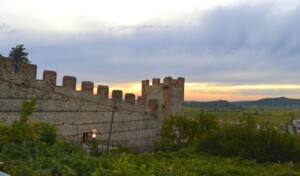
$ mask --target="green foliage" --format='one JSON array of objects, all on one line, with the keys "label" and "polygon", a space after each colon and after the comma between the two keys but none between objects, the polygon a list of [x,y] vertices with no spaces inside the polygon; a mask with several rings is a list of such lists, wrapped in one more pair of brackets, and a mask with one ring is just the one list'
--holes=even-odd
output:
[{"label": "green foliage", "polygon": [[0,161],[4,162],[2,170],[12,175],[22,176],[25,175],[62,175],[60,176],[69,175],[90,175],[94,169],[89,160],[85,150],[81,146],[65,142],[58,139],[56,127],[45,123],[37,122],[23,122],[17,121],[8,126],[0,124],[1,137],[0,146]]},{"label": "green foliage", "polygon": [[181,149],[182,148],[178,143],[174,143],[173,140],[169,139],[170,138],[161,137],[159,140],[155,141],[154,147],[154,151],[156,152],[161,151],[167,152],[170,151],[177,151]]},{"label": "green foliage", "polygon": [[[68,143],[56,138],[52,143],[46,138],[41,136],[50,132],[51,125],[38,122],[28,122],[24,123],[18,122],[8,126],[0,124],[0,135],[3,140],[0,141],[0,161],[6,163],[0,169],[12,175],[21,176],[37,175],[46,176],[48,175],[69,176],[110,175],[118,176],[145,175],[153,176],[154,175],[160,176],[171,175],[175,176],[206,175],[220,175],[225,176],[238,175],[253,176],[258,175],[269,176],[267,175],[281,176],[289,174],[289,164],[284,162],[280,163],[265,163],[261,164],[257,163],[252,160],[243,160],[238,157],[232,157],[228,158],[219,156],[215,156],[200,152],[191,147],[187,148],[182,148],[173,152],[165,150],[152,153],[133,154],[127,150],[122,148],[110,151],[107,155],[103,154],[99,157],[88,156],[85,150],[78,145]],[[18,140],[12,138],[11,134],[12,128],[27,130],[32,131],[24,137],[18,137]],[[218,130],[211,130],[206,137],[210,137],[225,129],[229,131],[234,129],[228,125]],[[293,170],[293,175],[300,176],[300,165],[296,163]],[[242,127],[238,127],[242,129],[246,126],[250,127],[244,132],[250,134],[248,130],[256,130],[251,125],[247,125],[246,120]],[[273,131],[266,128],[263,134],[267,137],[274,135]],[[290,149],[299,148],[299,146],[285,146]],[[235,134],[242,131],[238,131],[230,134]],[[270,146],[275,146],[272,142]],[[202,128],[206,130],[211,128]],[[268,156],[275,155],[273,153]],[[256,131],[256,134],[260,131]]]},{"label": "green foliage", "polygon": [[214,115],[206,113],[202,113],[197,117],[190,118],[183,116],[174,116],[167,120],[163,126],[162,133],[163,138],[156,142],[155,147],[155,151],[175,151],[187,147],[193,147],[197,148],[198,152],[206,152],[214,155],[218,155],[230,157],[242,157],[240,158],[255,160],[259,162],[297,161],[300,161],[300,138],[297,136],[293,136],[288,133],[284,133],[279,131],[272,126],[266,125],[259,125],[259,129],[257,126],[257,121],[248,113],[244,113],[242,117],[240,117],[238,123],[232,124],[224,124],[221,128],[218,124],[218,122]]},{"label": "green foliage", "polygon": [[3,141],[8,140],[9,136],[9,126],[6,125],[1,122],[0,123],[0,141]]},{"label": "green foliage", "polygon": [[[175,176],[206,175],[220,175],[225,176],[238,175],[253,176],[258,175],[267,176],[271,175],[278,176],[288,175],[290,172],[289,161],[294,161],[293,176],[300,176],[300,166],[299,162],[300,154],[300,138],[286,133],[282,133],[270,126],[260,126],[260,130],[256,126],[257,122],[252,118],[250,114],[244,114],[244,117],[240,118],[238,124],[225,124],[220,127],[215,116],[204,112],[196,117],[175,116],[167,120],[164,125],[162,131],[162,138],[155,143],[155,153],[150,153],[134,154],[122,147],[109,151],[108,154],[101,153],[98,147],[100,141],[92,140],[89,157],[83,147],[66,142],[58,138],[56,128],[50,124],[39,122],[33,122],[25,120],[13,122],[10,126],[0,123],[0,160],[6,164],[0,166],[0,170],[16,176],[38,175],[45,176],[49,175],[62,176],[73,176],[77,175],[84,176],[95,175],[93,176],[104,175],[124,176],[139,175],[160,176],[171,175]],[[27,118],[33,111],[35,103],[31,100],[26,108],[30,110],[24,111]]]},{"label": "green foliage", "polygon": [[241,124],[231,125],[227,125],[206,138],[198,143],[198,149],[215,155],[232,156],[238,156],[247,159],[254,159],[259,162],[263,162],[270,161],[268,162],[289,161],[300,161],[300,138],[297,136],[293,136],[288,133],[283,133],[279,131],[272,127],[266,127],[262,126],[260,129],[256,128],[255,123],[250,117],[247,117],[246,121],[241,121]]},{"label": "green foliage", "polygon": [[33,126],[32,123],[25,122],[21,121],[16,121],[14,122],[13,122],[9,129],[9,141],[15,143],[21,143],[32,140],[32,141],[36,140],[38,133],[35,131]]},{"label": "green foliage", "polygon": [[57,128],[54,126],[47,123],[41,122],[33,122],[33,127],[34,125],[35,131],[36,129],[39,135],[38,137],[40,141],[44,142],[51,145],[56,143],[57,141]]},{"label": "green foliage", "polygon": [[99,147],[100,143],[100,141],[94,139],[91,141],[90,148],[90,155],[95,157],[99,157],[102,153]]},{"label": "green foliage", "polygon": [[[107,176],[111,175],[118,176],[125,176],[138,175],[153,176],[155,175],[160,176],[171,175],[176,176],[211,175],[230,176],[234,175],[253,176],[257,175],[268,176],[270,175],[275,176],[289,175],[289,164],[285,163],[277,164],[279,163],[271,164],[267,163],[261,164],[248,160],[242,160],[238,158],[227,158],[216,156],[211,156],[188,149],[184,149],[176,152],[158,152],[151,154],[147,153],[137,154],[126,154],[124,153],[117,156],[111,155],[104,156],[100,158],[100,162],[96,169],[92,175],[95,176],[102,175]],[[299,166],[295,164],[293,172],[293,175],[300,175]]]},{"label": "green foliage", "polygon": [[35,109],[35,107],[37,103],[37,99],[34,97],[29,101],[23,100],[22,103],[22,108],[20,121],[24,123],[25,122],[28,120],[28,116],[31,116],[33,112]]},{"label": "green foliage", "polygon": [[214,115],[206,113],[202,113],[196,117],[193,118],[189,118],[185,116],[172,116],[167,120],[165,122],[162,129],[161,134],[165,139],[170,140],[173,142],[171,143],[181,146],[187,146],[191,144],[196,142],[198,140],[211,133],[215,130],[219,128],[217,119]]},{"label": "green foliage", "polygon": [[10,56],[13,60],[13,69],[15,72],[19,72],[21,65],[22,64],[26,64],[30,63],[30,62],[27,57],[28,56],[28,52],[24,52],[27,50],[25,49],[23,44],[19,45],[16,45],[16,47],[12,47],[10,52],[9,54],[9,58]]}]

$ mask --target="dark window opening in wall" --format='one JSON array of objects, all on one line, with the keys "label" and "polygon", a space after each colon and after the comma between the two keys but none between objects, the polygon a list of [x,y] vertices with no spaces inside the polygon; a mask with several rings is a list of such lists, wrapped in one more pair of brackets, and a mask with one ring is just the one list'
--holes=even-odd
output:
[{"label": "dark window opening in wall", "polygon": [[84,131],[83,136],[82,142],[87,144],[88,142],[89,144],[89,132],[85,132]]}]

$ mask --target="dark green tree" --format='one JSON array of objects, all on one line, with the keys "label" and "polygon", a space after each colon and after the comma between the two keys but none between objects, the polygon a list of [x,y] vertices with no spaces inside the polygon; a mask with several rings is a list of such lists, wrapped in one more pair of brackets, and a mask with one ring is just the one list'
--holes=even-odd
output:
[{"label": "dark green tree", "polygon": [[18,72],[20,69],[21,64],[26,64],[30,63],[30,62],[27,57],[28,56],[28,52],[25,52],[26,48],[25,49],[23,44],[19,44],[21,45],[16,45],[16,47],[12,47],[12,48],[9,54],[9,57],[12,58],[13,62],[13,70],[16,72]]}]

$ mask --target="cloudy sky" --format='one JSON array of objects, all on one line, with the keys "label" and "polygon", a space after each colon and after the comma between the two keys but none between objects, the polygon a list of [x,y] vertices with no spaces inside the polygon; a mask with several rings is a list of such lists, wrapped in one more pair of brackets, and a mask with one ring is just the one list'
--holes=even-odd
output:
[{"label": "cloudy sky", "polygon": [[123,1],[81,0],[0,0],[0,54],[7,56],[12,46],[23,43],[28,51],[31,62],[38,65],[38,78],[41,79],[42,70],[57,70],[59,86],[63,75],[77,76],[78,82],[85,81],[93,81],[97,84],[106,84],[112,88],[122,88],[126,92],[133,92],[140,95],[140,81],[144,79],[161,78],[168,76],[177,77],[181,76],[186,78],[186,100],[196,100],[200,101],[226,99],[231,101],[242,100],[251,100],[266,97],[276,97],[283,96],[300,99],[300,0],[209,0],[146,0],[127,0]]}]

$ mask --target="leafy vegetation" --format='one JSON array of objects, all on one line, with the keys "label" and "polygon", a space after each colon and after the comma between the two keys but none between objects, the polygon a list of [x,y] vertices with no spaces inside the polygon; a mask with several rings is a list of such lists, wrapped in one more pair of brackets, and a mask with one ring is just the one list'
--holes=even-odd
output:
[{"label": "leafy vegetation", "polygon": [[267,162],[294,161],[299,162],[300,158],[300,140],[298,136],[293,136],[288,133],[283,133],[271,127],[261,127],[261,129],[257,129],[256,127],[252,127],[247,124],[241,124],[237,125],[227,125],[217,132],[212,135],[208,137],[204,140],[199,142],[198,146],[198,150],[210,153],[216,155],[220,155],[229,157],[232,156],[237,156],[241,157],[245,159],[250,159],[255,160],[259,162]]},{"label": "leafy vegetation", "polygon": [[181,147],[188,146],[195,143],[196,142],[201,139],[210,134],[215,130],[219,128],[218,123],[216,119],[212,114],[202,113],[195,118],[187,118],[184,116],[174,116],[167,120],[164,124],[161,133],[161,135],[165,138],[170,140],[175,144]]},{"label": "leafy vegetation", "polygon": [[[211,154],[232,157],[240,157],[244,159],[252,159],[261,162],[298,161],[300,161],[300,140],[299,136],[292,136],[291,134],[282,132],[269,125],[262,125],[257,129],[257,122],[249,114],[240,119],[239,124],[224,124],[220,125],[214,115],[202,113],[196,118],[188,118],[183,116],[170,118],[163,127],[162,131],[162,135],[167,141],[172,142],[169,145],[179,146],[179,148],[185,146],[193,146],[200,152],[206,152]],[[157,148],[155,149],[159,150],[161,149]]]},{"label": "leafy vegetation", "polygon": [[[109,155],[102,158],[94,173],[91,175],[95,176],[102,175],[107,176],[111,175],[120,176],[142,175],[149,176],[155,175],[160,176],[170,175],[179,176],[216,175],[225,176],[239,175],[248,176],[262,175],[263,176],[281,176],[288,175],[290,171],[288,163],[274,163],[272,164],[268,163],[260,164],[250,160],[242,160],[239,158],[228,158],[216,156],[213,156],[198,152],[192,149],[184,149],[174,152],[156,152],[152,154],[147,153],[139,154],[124,153],[116,157]],[[298,163],[296,164],[293,171],[293,175],[300,175]]]},{"label": "leafy vegetation", "polygon": [[[91,176],[105,175],[109,176],[154,175],[160,176],[169,175],[177,176],[192,175],[219,175],[226,176],[237,175],[254,176],[258,175],[267,176],[271,175],[278,176],[288,175],[292,172],[294,176],[300,175],[300,166],[299,162],[300,154],[299,138],[286,133],[282,133],[269,126],[261,126],[261,129],[256,128],[256,121],[249,114],[240,119],[239,124],[232,125],[228,124],[220,124],[215,115],[203,112],[195,117],[175,116],[167,120],[164,125],[162,131],[162,137],[155,145],[155,151],[151,153],[134,154],[123,148],[119,148],[111,151],[107,154],[102,153],[97,146],[100,142],[96,141],[92,142],[89,155],[85,149],[79,145],[69,143],[60,139],[57,135],[57,130],[54,126],[44,123],[25,120],[22,116],[27,117],[33,112],[36,100],[32,99],[31,101],[24,101],[20,120],[8,125],[0,123],[0,161],[5,163],[0,166],[0,170],[16,176],[38,175],[45,176],[51,175],[60,176],[77,176],[93,175]],[[294,161],[295,163],[292,168],[289,161]]]},{"label": "leafy vegetation", "polygon": [[37,99],[34,97],[29,101],[24,100],[22,103],[22,108],[20,121],[25,123],[26,122],[27,122],[29,116],[31,116],[35,109],[35,107],[37,103]]},{"label": "leafy vegetation", "polygon": [[[20,175],[24,176],[39,175],[91,175],[90,169],[88,158],[84,149],[77,145],[74,145],[59,139],[57,135],[57,129],[53,126],[49,124],[41,122],[31,122],[27,121],[27,117],[32,113],[37,100],[33,98],[31,101],[23,101],[22,106],[22,111],[20,120],[14,122],[10,125],[5,125],[0,122],[0,161],[4,162],[4,165],[0,166],[0,170],[4,171],[12,175]],[[82,167],[86,167],[83,173]]]}]

